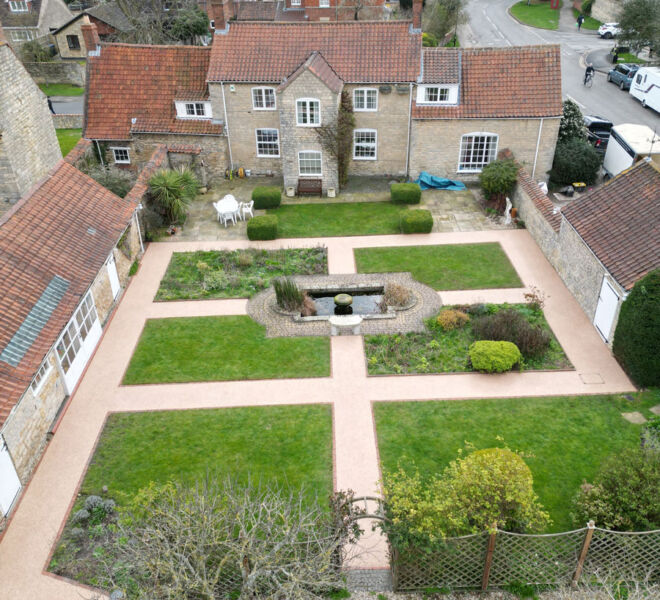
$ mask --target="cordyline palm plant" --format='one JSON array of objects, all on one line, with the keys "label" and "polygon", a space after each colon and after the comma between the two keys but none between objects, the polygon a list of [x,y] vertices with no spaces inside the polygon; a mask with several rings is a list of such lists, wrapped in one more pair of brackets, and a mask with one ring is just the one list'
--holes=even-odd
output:
[{"label": "cordyline palm plant", "polygon": [[149,188],[151,199],[158,207],[170,224],[179,223],[185,221],[187,208],[198,192],[200,186],[197,179],[189,168],[175,169],[161,169],[154,174],[149,181]]}]

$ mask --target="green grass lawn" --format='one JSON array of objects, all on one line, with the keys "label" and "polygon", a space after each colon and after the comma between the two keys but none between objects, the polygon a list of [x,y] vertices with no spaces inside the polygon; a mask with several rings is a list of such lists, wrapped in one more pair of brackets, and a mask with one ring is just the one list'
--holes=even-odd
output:
[{"label": "green grass lawn", "polygon": [[190,481],[201,479],[209,472],[222,478],[228,474],[244,483],[249,476],[254,481],[277,482],[298,488],[302,486],[319,496],[322,501],[332,490],[332,419],[330,406],[322,405],[280,406],[113,414],[109,417],[82,485],[82,495],[98,494],[104,485],[108,486],[110,496],[119,499],[131,496],[151,482]]},{"label": "green grass lawn", "polygon": [[373,248],[362,248],[354,250],[358,273],[365,273],[410,271],[415,279],[437,290],[452,290],[521,287],[522,284],[513,266],[502,249],[500,243],[485,243],[481,244],[467,244]]},{"label": "green grass lawn", "polygon": [[321,377],[329,375],[329,338],[318,337],[265,338],[265,328],[246,316],[151,319],[147,321],[122,383],[129,385],[135,384],[287,378],[294,377]]},{"label": "green grass lawn", "polygon": [[284,238],[346,236],[390,234],[400,233],[400,212],[407,209],[389,202],[358,202],[352,203],[303,204],[285,205],[266,211],[278,216],[278,238]]},{"label": "green grass lawn", "polygon": [[66,156],[77,143],[80,139],[82,135],[82,129],[57,129],[56,133],[60,148],[63,156]]},{"label": "green grass lawn", "polygon": [[85,94],[85,88],[66,84],[40,84],[39,87],[47,96],[79,96]]},{"label": "green grass lawn", "polygon": [[660,393],[656,391],[637,395],[632,403],[620,396],[588,396],[541,398],[525,398],[439,402],[376,403],[374,407],[382,468],[386,473],[396,470],[399,460],[404,468],[413,460],[425,477],[440,473],[467,441],[480,449],[503,445],[533,455],[525,459],[533,472],[535,489],[553,521],[549,531],[569,530],[574,526],[570,518],[571,502],[583,480],[592,481],[605,457],[638,444],[641,427],[625,421],[619,413],[639,410],[649,417],[648,408],[660,402]]},{"label": "green grass lawn", "polygon": [[551,30],[558,29],[560,3],[559,9],[552,9],[549,2],[541,2],[538,0],[532,0],[528,6],[528,0],[523,0],[511,6],[510,11],[513,16],[521,22],[534,27]]},{"label": "green grass lawn", "polygon": [[310,248],[284,249],[270,251],[253,249],[229,251],[174,252],[155,298],[158,301],[189,299],[226,298],[248,298],[269,286],[273,278],[285,275],[302,275],[327,274],[327,249],[322,247]]},{"label": "green grass lawn", "polygon": [[622,53],[618,55],[618,63],[627,63],[642,64],[646,64],[647,61],[638,57],[634,54],[630,53]]},{"label": "green grass lawn", "polygon": [[[603,24],[598,20],[584,14],[585,19],[582,25],[582,29],[593,30],[597,30]],[[577,24],[577,19],[581,12],[574,8],[572,8],[573,14]]]},{"label": "green grass lawn", "polygon": [[[468,348],[476,339],[471,326],[474,315],[464,327],[448,331],[444,331],[436,325],[436,316],[426,320],[426,331],[397,334],[366,335],[364,341],[368,375],[469,372],[473,370],[468,365]],[[549,346],[544,355],[534,358],[525,358],[523,370],[547,370],[571,368],[571,364],[551,330],[542,312],[533,310],[524,304],[504,305],[486,305],[496,310],[511,308],[521,312],[532,325],[537,325],[549,332],[551,337]],[[464,310],[468,307],[456,307]]]}]

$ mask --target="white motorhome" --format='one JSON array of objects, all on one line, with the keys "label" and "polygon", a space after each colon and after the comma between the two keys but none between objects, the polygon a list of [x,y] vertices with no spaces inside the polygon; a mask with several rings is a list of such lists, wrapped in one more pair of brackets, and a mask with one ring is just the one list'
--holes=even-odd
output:
[{"label": "white motorhome", "polygon": [[644,107],[649,107],[660,112],[660,67],[642,67],[637,71],[630,88],[629,93],[640,101]]},{"label": "white motorhome", "polygon": [[637,124],[622,124],[612,127],[603,163],[603,167],[608,176],[613,177],[646,156],[654,156],[656,161],[660,163],[660,137],[648,126]]}]

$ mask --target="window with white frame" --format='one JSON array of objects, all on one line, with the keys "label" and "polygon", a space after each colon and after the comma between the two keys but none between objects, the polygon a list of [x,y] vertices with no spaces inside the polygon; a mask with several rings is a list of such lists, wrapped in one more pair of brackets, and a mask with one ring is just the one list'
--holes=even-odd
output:
[{"label": "window with white frame", "polygon": [[34,378],[31,383],[31,388],[33,393],[37,394],[40,390],[45,382],[47,377],[50,372],[52,367],[47,357],[39,368]]},{"label": "window with white frame", "polygon": [[376,160],[377,156],[377,134],[376,130],[362,129],[358,129],[354,131],[353,159],[358,160]]},{"label": "window with white frame", "polygon": [[26,1],[14,0],[9,0],[9,7],[11,12],[28,12],[28,5]]},{"label": "window with white frame", "polygon": [[98,319],[95,307],[90,293],[88,293],[74,315],[56,346],[56,350],[63,370],[66,374],[88,335],[94,324]]},{"label": "window with white frame", "polygon": [[296,105],[297,126],[316,126],[320,125],[320,101],[317,99],[298,99]]},{"label": "window with white frame", "polygon": [[299,176],[322,176],[322,156],[320,151],[302,151],[298,153],[299,169]]},{"label": "window with white frame", "polygon": [[447,102],[449,99],[449,89],[444,87],[426,87],[424,92],[424,96],[425,102],[430,103],[436,103]]},{"label": "window with white frame", "polygon": [[301,6],[301,0],[291,0],[291,6]]},{"label": "window with white frame", "polygon": [[112,147],[111,149],[113,153],[114,163],[119,164],[130,164],[129,148],[123,147]]},{"label": "window with white frame", "polygon": [[476,172],[481,171],[483,167],[496,158],[498,139],[498,134],[476,132],[463,135],[461,139],[461,144],[458,168],[458,171]]},{"label": "window with white frame", "polygon": [[210,102],[207,101],[195,102],[175,101],[176,112],[179,119],[208,119],[212,118],[212,112]]},{"label": "window with white frame", "polygon": [[330,7],[330,3],[329,0],[319,0],[319,8],[328,8]]},{"label": "window with white frame", "polygon": [[279,157],[280,153],[279,142],[279,133],[277,129],[256,129],[257,157]]},{"label": "window with white frame", "polygon": [[274,88],[264,87],[257,87],[252,89],[253,108],[256,110],[276,110],[276,97]]},{"label": "window with white frame", "polygon": [[359,111],[376,111],[378,106],[378,90],[374,88],[363,88],[354,90],[353,98],[354,110]]},{"label": "window with white frame", "polygon": [[205,104],[201,102],[197,103],[185,103],[186,116],[192,117],[196,117],[205,116]]},{"label": "window with white frame", "polygon": [[32,30],[10,30],[10,37],[13,42],[23,42],[32,40],[34,37]]}]

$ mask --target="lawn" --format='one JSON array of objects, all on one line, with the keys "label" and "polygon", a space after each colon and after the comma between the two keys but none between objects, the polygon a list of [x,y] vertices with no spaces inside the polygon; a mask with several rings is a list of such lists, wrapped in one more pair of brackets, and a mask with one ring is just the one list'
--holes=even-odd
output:
[{"label": "lawn", "polygon": [[322,247],[301,249],[257,250],[178,252],[173,253],[165,275],[162,279],[155,300],[160,301],[188,299],[229,298],[248,298],[269,286],[273,278],[285,275],[327,274],[327,249]]},{"label": "lawn", "polygon": [[533,0],[528,5],[528,0],[523,0],[511,6],[510,11],[515,18],[524,24],[543,29],[554,30],[558,29],[559,13],[561,6],[561,1],[558,9],[552,9],[549,2],[543,2],[539,0]]},{"label": "lawn", "polygon": [[40,84],[39,87],[47,96],[79,96],[85,94],[85,88],[66,84]]},{"label": "lawn", "polygon": [[660,392],[636,394],[636,401],[630,402],[621,396],[589,396],[538,398],[524,398],[443,402],[376,403],[374,407],[382,468],[386,473],[395,470],[399,461],[405,469],[413,460],[423,475],[428,477],[440,472],[455,457],[466,441],[480,449],[503,445],[533,455],[525,458],[533,473],[535,490],[553,521],[549,531],[567,530],[585,523],[572,524],[570,516],[571,502],[583,480],[591,481],[605,457],[638,444],[641,427],[625,421],[619,413],[639,410],[650,418],[649,407],[660,402]]},{"label": "lawn", "polygon": [[278,238],[319,237],[396,234],[400,232],[400,213],[407,208],[388,202],[358,202],[350,203],[303,204],[285,205],[266,211],[278,216]]},{"label": "lawn", "polygon": [[[585,15],[585,19],[582,25],[582,29],[591,30],[597,30],[603,24],[600,21],[589,16]],[[573,9],[573,15],[577,23],[577,19],[581,12],[574,8]],[[576,28],[577,30],[577,24]]]},{"label": "lawn", "polygon": [[622,53],[618,55],[618,63],[628,63],[641,64],[645,64],[649,61],[647,61],[638,57],[634,54],[630,53]]},{"label": "lawn", "polygon": [[358,273],[367,273],[410,271],[415,279],[437,290],[449,290],[521,287],[522,284],[514,268],[498,242],[497,243],[467,244],[372,248],[362,248],[354,250]]},{"label": "lawn", "polygon": [[151,319],[147,321],[123,380],[126,385],[138,384],[287,378],[298,377],[320,377],[329,376],[329,339],[321,337],[265,338],[265,328],[246,316]]},{"label": "lawn", "polygon": [[80,139],[82,135],[82,129],[57,129],[56,133],[60,148],[63,156],[66,156],[77,143]]},{"label": "lawn", "polygon": [[[436,325],[436,317],[426,320],[426,332],[417,333],[369,335],[364,338],[368,375],[468,372],[472,370],[468,365],[468,348],[475,339],[472,329],[472,320],[478,317],[472,316],[471,321],[461,328],[448,331],[444,331]],[[540,357],[524,359],[524,370],[547,370],[571,368],[571,364],[551,330],[541,311],[535,311],[526,305],[490,305],[484,305],[491,313],[506,308],[512,308],[523,314],[529,323],[539,326],[550,334],[551,338],[548,350]],[[456,307],[470,311],[470,307]]]}]

